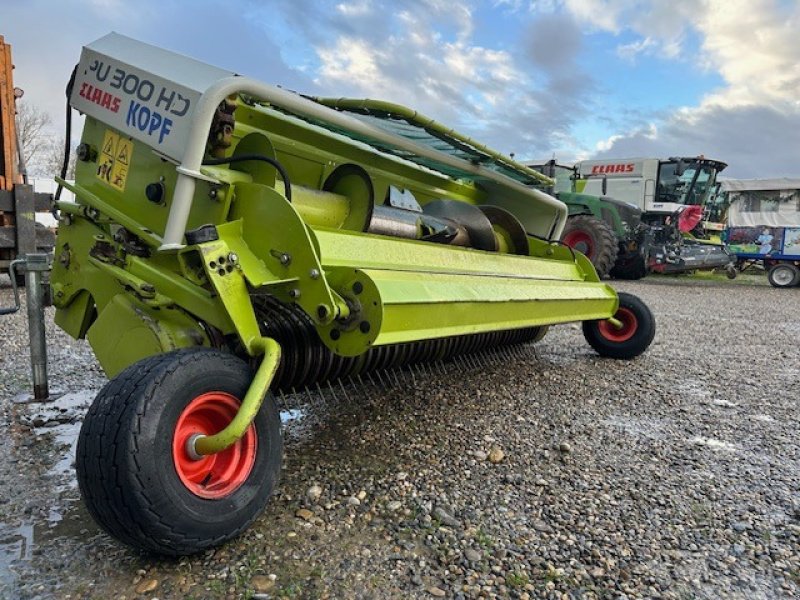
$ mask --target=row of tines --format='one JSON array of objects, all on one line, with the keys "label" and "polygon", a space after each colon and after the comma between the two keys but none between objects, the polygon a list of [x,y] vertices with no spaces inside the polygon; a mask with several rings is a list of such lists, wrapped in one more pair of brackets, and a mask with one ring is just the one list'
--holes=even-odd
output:
[{"label": "row of tines", "polygon": [[502,346],[522,344],[533,340],[539,331],[536,327],[508,330],[504,330],[375,347],[357,357],[345,357],[334,354],[321,341],[310,319],[297,306],[282,303],[271,297],[263,296],[254,299],[263,335],[273,338],[281,345],[283,355],[271,388],[276,391],[290,392],[314,385],[346,378],[355,378],[362,374],[403,368],[418,363],[445,362],[455,357],[485,351]]}]

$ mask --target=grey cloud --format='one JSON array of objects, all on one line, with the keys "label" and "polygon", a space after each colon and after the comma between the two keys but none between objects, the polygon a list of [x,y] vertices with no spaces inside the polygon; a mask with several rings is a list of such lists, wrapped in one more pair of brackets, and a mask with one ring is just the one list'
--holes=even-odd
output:
[{"label": "grey cloud", "polygon": [[[345,16],[336,9],[337,3],[314,0],[274,0],[268,4],[254,0],[198,0],[187,14],[186,4],[175,0],[141,0],[102,10],[87,0],[65,0],[59,3],[32,0],[4,10],[4,21],[14,24],[13,31],[2,31],[14,46],[18,84],[27,89],[27,99],[48,111],[60,122],[63,111],[63,87],[83,45],[113,30],[264,81],[305,92],[338,95],[368,95],[406,104],[503,151],[529,156],[543,154],[568,137],[571,125],[585,113],[588,79],[575,67],[580,49],[580,35],[573,21],[557,15],[539,16],[521,40],[508,40],[516,48],[512,65],[520,77],[512,82],[502,78],[488,58],[475,58],[479,76],[457,74],[442,61],[442,43],[462,41],[464,54],[470,52],[470,2],[458,13],[447,0],[381,0],[370,3],[367,10]],[[371,83],[340,79],[330,81],[313,79],[318,74],[292,68],[283,56],[281,28],[297,43],[307,45],[310,63],[318,58],[317,52],[344,37],[356,39],[375,49],[374,58],[381,76],[389,83],[379,94]],[[410,43],[411,32],[431,40],[431,45]],[[414,20],[410,26],[398,16],[403,11]],[[483,97],[483,104],[473,102],[473,96]]]},{"label": "grey cloud", "polygon": [[190,10],[185,3],[166,0],[140,0],[135,4],[122,2],[117,9],[111,2],[105,10],[85,0],[66,0],[59,2],[28,0],[3,7],[3,23],[12,23],[13,27],[2,31],[7,41],[13,45],[15,68],[15,84],[26,90],[26,100],[51,114],[54,119],[54,129],[60,131],[63,125],[64,88],[74,65],[79,59],[81,47],[113,30],[152,44],[180,52],[201,60],[273,83],[304,90],[313,90],[313,82],[301,72],[288,66],[282,58],[279,46],[254,23],[242,16],[250,11],[253,3],[247,0],[211,0],[193,3]]},{"label": "grey cloud", "polygon": [[655,136],[650,137],[644,129],[617,139],[608,150],[597,154],[597,158],[629,156],[705,155],[728,163],[729,167],[724,173],[726,177],[741,178],[796,176],[800,170],[800,134],[800,110],[783,111],[773,107],[754,107],[724,108],[719,107],[698,109],[691,113],[692,119],[684,115],[676,116],[661,123]]},{"label": "grey cloud", "polygon": [[217,0],[212,2],[198,3],[192,8],[192,20],[179,28],[175,24],[181,22],[186,7],[169,3],[161,13],[162,19],[151,27],[141,31],[137,30],[134,36],[155,45],[166,47],[200,60],[275,85],[306,91],[312,90],[314,85],[311,79],[301,72],[288,66],[283,58],[280,46],[257,23],[245,16],[250,2],[224,2]]},{"label": "grey cloud", "polygon": [[579,54],[582,44],[582,32],[574,19],[566,14],[544,14],[535,19],[527,29],[523,43],[525,54],[534,66],[550,72],[571,68]]},{"label": "grey cloud", "polygon": [[380,43],[388,40],[396,30],[395,21],[400,13],[405,12],[414,17],[422,27],[428,26],[435,22],[440,28],[448,26],[453,16],[453,5],[447,1],[425,0],[371,0],[366,3],[366,10],[353,13],[344,13],[337,8],[338,4],[353,5],[362,5],[362,0],[355,2],[348,0],[340,2],[330,2],[323,0],[274,0],[267,6],[252,0],[253,8],[264,18],[277,18],[293,29],[302,32],[310,44],[318,45],[327,43],[341,36],[353,36],[371,43]]}]

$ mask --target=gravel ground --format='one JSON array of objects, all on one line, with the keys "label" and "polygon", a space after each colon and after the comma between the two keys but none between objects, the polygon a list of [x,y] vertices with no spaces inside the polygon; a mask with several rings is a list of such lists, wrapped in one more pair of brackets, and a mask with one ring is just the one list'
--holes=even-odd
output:
[{"label": "gravel ground", "polygon": [[[800,291],[714,280],[650,278],[617,287],[640,295],[657,315],[658,333],[649,353],[629,363],[598,359],[588,348],[578,326],[557,326],[535,347],[365,383],[366,387],[288,399],[285,466],[278,494],[252,528],[231,544],[195,557],[168,561],[130,551],[99,531],[81,505],[71,465],[80,419],[104,377],[85,342],[74,342],[48,322],[52,388],[67,395],[49,405],[12,403],[28,389],[26,328],[23,316],[1,317],[0,427],[11,440],[10,451],[0,454],[0,597],[15,598],[446,598],[791,598],[800,596],[800,443],[798,433],[800,386]],[[10,303],[10,289],[0,281],[0,306]]]}]

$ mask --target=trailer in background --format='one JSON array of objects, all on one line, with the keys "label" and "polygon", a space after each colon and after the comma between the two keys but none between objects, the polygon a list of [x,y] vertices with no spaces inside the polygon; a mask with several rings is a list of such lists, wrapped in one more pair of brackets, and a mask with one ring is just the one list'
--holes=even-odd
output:
[{"label": "trailer in background", "polygon": [[727,224],[725,235],[730,251],[736,255],[738,270],[743,271],[755,265],[761,265],[767,273],[771,285],[782,288],[800,285],[800,178],[779,178],[775,179],[722,180],[719,193],[723,195],[723,205],[727,206]]},{"label": "trailer in background", "polygon": [[[52,195],[34,192],[33,187],[27,179],[20,151],[16,121],[16,100],[22,96],[22,90],[13,86],[11,48],[0,35],[0,272],[7,272],[12,263],[19,258],[38,253],[51,254],[55,241],[55,234],[42,223],[37,223],[36,213],[49,212],[53,202]],[[17,284],[24,285],[24,272],[18,272],[13,276]]]}]

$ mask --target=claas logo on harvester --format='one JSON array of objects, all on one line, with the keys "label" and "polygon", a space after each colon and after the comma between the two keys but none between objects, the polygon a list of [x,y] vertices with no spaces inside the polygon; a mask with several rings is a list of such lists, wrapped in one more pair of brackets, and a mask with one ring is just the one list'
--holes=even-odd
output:
[{"label": "claas logo on harvester", "polygon": [[592,166],[591,175],[605,174],[632,173],[635,167],[634,163],[623,163],[625,164],[617,163],[619,164],[599,165]]}]

